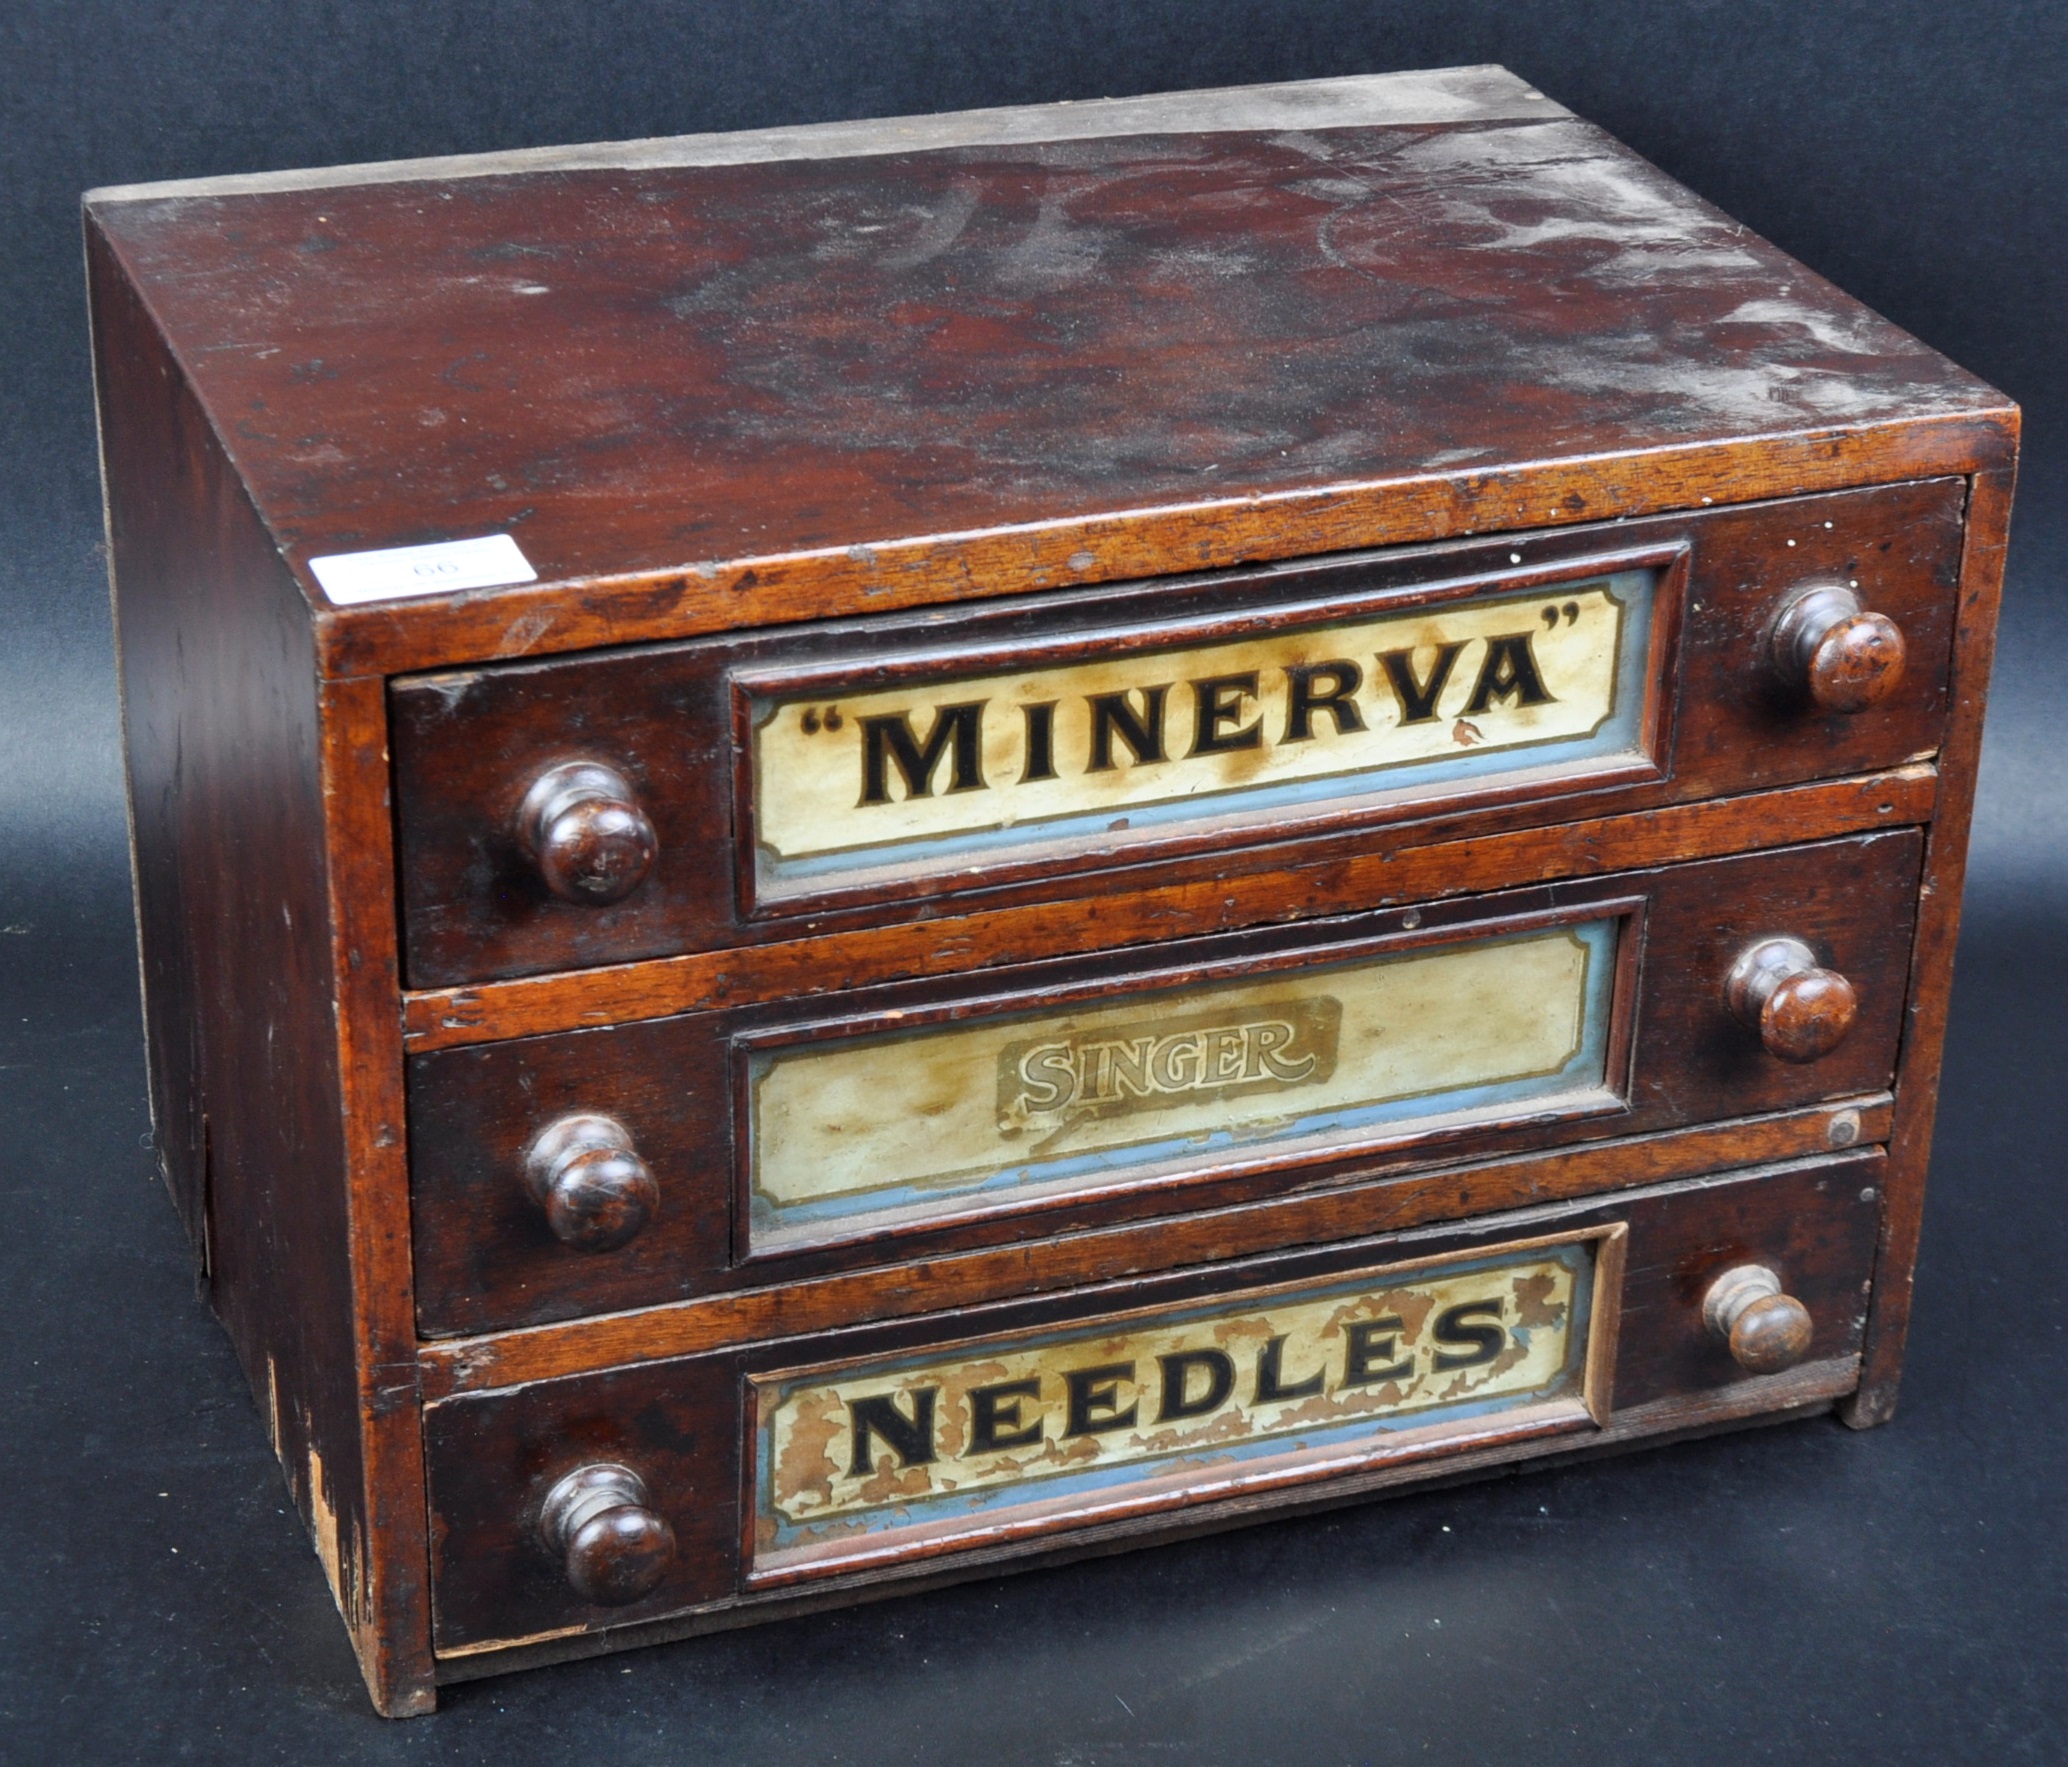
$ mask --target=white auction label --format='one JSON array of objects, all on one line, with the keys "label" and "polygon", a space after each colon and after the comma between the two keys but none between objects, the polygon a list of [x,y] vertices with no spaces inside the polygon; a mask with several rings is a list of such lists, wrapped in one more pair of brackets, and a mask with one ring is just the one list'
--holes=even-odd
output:
[{"label": "white auction label", "polygon": [[310,558],[309,567],[332,604],[351,605],[397,597],[425,595],[533,582],[538,576],[512,537],[500,534],[476,538]]}]

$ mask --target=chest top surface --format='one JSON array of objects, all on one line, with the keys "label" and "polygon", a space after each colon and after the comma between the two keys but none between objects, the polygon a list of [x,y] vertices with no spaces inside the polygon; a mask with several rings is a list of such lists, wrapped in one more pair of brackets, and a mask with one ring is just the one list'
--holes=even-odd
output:
[{"label": "chest top surface", "polygon": [[[1697,501],[1694,487],[1630,494],[1647,461],[1902,425],[2001,423],[2005,400],[1500,68],[1476,68],[892,121],[130,187],[91,194],[88,224],[138,294],[321,619],[329,605],[305,567],[309,557],[494,534],[516,536],[539,582],[455,599],[509,613],[576,579],[615,578],[623,589],[604,627],[500,620],[478,654],[499,654],[1119,576],[1327,546],[1437,537],[1503,523],[1471,488],[1538,475],[1510,514],[1533,526]],[[1158,553],[1100,539],[1145,510],[1253,511],[1278,498],[1369,497],[1390,487],[1386,519],[1311,531],[1278,545],[1179,523]],[[959,560],[964,579],[1009,565],[993,588],[914,587],[943,538],[1051,533],[1054,546]],[[784,560],[831,561],[787,600],[767,597]],[[1608,459],[1622,476],[1548,471]]]}]

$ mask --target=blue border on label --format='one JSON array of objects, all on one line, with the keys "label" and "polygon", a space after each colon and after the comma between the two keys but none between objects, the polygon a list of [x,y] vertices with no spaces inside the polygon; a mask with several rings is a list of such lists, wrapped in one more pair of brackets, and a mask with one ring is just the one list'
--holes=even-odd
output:
[{"label": "blue border on label", "polygon": [[[1230,1465],[1291,1456],[1446,1423],[1462,1423],[1581,1393],[1587,1364],[1599,1240],[1590,1238],[1547,1247],[1510,1248],[1484,1256],[1275,1290],[1255,1291],[1184,1308],[1078,1322],[1051,1332],[974,1341],[895,1358],[821,1370],[761,1386],[755,1448],[757,1522],[773,1524],[774,1536],[758,1552],[777,1553],[830,1541],[865,1539],[968,1517],[993,1515],[1057,1499],[1102,1493],[1161,1478],[1188,1459],[1210,1464],[1218,1480]],[[1434,1282],[1540,1260],[1564,1262],[1573,1273],[1574,1287],[1565,1359],[1556,1374],[1538,1386],[1494,1397],[1370,1415],[1312,1430],[1275,1433],[1237,1442],[1219,1442],[1076,1472],[1044,1474],[966,1492],[895,1501],[814,1523],[793,1523],[778,1515],[772,1504],[775,1412],[792,1391],[837,1380],[869,1380],[938,1364],[951,1355],[980,1360],[987,1352],[1024,1352],[1112,1335],[1116,1328],[1154,1329],[1278,1306],[1295,1306],[1379,1287]],[[1527,1343],[1531,1328],[1516,1325],[1508,1329]]]},{"label": "blue border on label", "polygon": [[1243,787],[1072,815],[790,859],[757,851],[756,863],[763,886],[786,893],[799,884],[860,880],[884,869],[913,866],[940,870],[1037,844],[1109,835],[1118,817],[1134,832],[1174,828],[1231,815],[1265,814],[1364,798],[1401,795],[1463,779],[1491,787],[1510,777],[1620,755],[1641,756],[1651,633],[1662,570],[1645,568],[1559,582],[1526,592],[1486,598],[1490,602],[1546,600],[1599,587],[1624,607],[1608,717],[1588,734],[1533,743],[1519,743],[1416,762],[1402,762],[1264,786]]},{"label": "blue border on label", "polygon": [[[1556,1070],[1509,1080],[1447,1089],[1273,1120],[1255,1128],[1173,1136],[1038,1161],[1005,1165],[982,1175],[884,1187],[784,1205],[774,1203],[750,1185],[750,1243],[757,1254],[841,1237],[829,1230],[867,1217],[866,1231],[929,1216],[962,1214],[970,1199],[1009,1195],[1033,1200],[1057,1190],[1126,1185],[1172,1164],[1305,1142],[1335,1140],[1348,1143],[1409,1124],[1499,1115],[1523,1104],[1605,1091],[1618,917],[1403,952],[1391,961],[1412,961],[1444,953],[1562,934],[1578,938],[1587,952],[1580,1033],[1574,1053]],[[1390,960],[1370,957],[1277,973],[1289,983],[1308,981],[1334,970]],[[1148,1007],[1158,1000],[1200,994],[1200,984],[1133,995]],[[749,1088],[772,1055],[750,1057]],[[934,1033],[905,1031],[906,1038],[969,1030],[970,1020]]]}]

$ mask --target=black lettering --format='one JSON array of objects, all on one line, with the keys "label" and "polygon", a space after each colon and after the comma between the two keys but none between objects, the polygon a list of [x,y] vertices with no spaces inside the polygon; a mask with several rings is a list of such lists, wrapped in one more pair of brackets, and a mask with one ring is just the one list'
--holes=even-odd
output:
[{"label": "black lettering", "polygon": [[1091,719],[1090,761],[1086,772],[1113,770],[1113,740],[1116,735],[1125,743],[1136,763],[1164,761],[1164,713],[1168,684],[1141,688],[1145,708],[1137,715],[1127,692],[1088,696]]},{"label": "black lettering", "polygon": [[[1497,1299],[1458,1303],[1439,1314],[1434,1326],[1434,1339],[1439,1348],[1433,1365],[1438,1372],[1481,1365],[1492,1361],[1506,1345],[1507,1333],[1500,1321],[1502,1303]],[[1495,1323],[1471,1323],[1475,1315],[1491,1316]],[[1467,1350],[1445,1349],[1445,1345],[1471,1345]]]},{"label": "black lettering", "polygon": [[1055,701],[1025,705],[1023,709],[1025,724],[1025,765],[1020,778],[1021,783],[1057,777],[1053,756]]},{"label": "black lettering", "polygon": [[1029,1378],[972,1389],[968,1395],[972,1412],[970,1453],[980,1453],[1029,1445],[1040,1441],[1043,1433],[1041,1419],[1022,1424],[1021,1400],[1039,1400],[1039,1379]]},{"label": "black lettering", "polygon": [[1375,1319],[1350,1322],[1346,1330],[1347,1346],[1343,1387],[1410,1378],[1413,1373],[1413,1356],[1388,1361],[1384,1359],[1398,1357],[1398,1337],[1406,1328],[1398,1316],[1390,1315]]},{"label": "black lettering", "polygon": [[934,1421],[936,1388],[917,1388],[913,1393],[913,1414],[909,1419],[899,1411],[892,1395],[875,1395],[850,1402],[852,1445],[850,1476],[865,1477],[874,1470],[871,1438],[878,1435],[897,1454],[901,1466],[927,1465],[935,1460]]},{"label": "black lettering", "polygon": [[1478,678],[1463,715],[1470,716],[1485,713],[1492,704],[1514,698],[1522,708],[1551,702],[1554,697],[1544,687],[1533,653],[1533,634],[1526,632],[1491,636]]},{"label": "black lettering", "polygon": [[1412,649],[1399,649],[1383,653],[1378,658],[1401,708],[1401,725],[1432,721],[1437,715],[1437,704],[1465,642],[1461,640],[1439,645],[1436,658],[1425,681],[1416,679]]},{"label": "black lettering", "polygon": [[951,754],[949,793],[986,788],[982,772],[982,716],[986,700],[939,708],[923,746],[915,737],[908,714],[863,717],[863,805],[889,803],[888,762],[894,762],[903,779],[907,798],[932,795],[932,778],[944,754]]},{"label": "black lettering", "polygon": [[1310,665],[1298,664],[1287,666],[1288,698],[1285,732],[1281,740],[1288,743],[1311,739],[1314,714],[1324,712],[1334,719],[1336,734],[1362,732],[1367,727],[1353,697],[1363,684],[1362,670],[1349,660],[1332,660]]},{"label": "black lettering", "polygon": [[1117,1391],[1120,1381],[1133,1379],[1135,1364],[1127,1361],[1064,1373],[1067,1398],[1066,1437],[1102,1433],[1133,1425],[1138,1405],[1131,1401],[1123,1411],[1118,1408]]},{"label": "black lettering", "polygon": [[1288,1384],[1283,1380],[1282,1361],[1286,1338],[1281,1335],[1270,1338],[1259,1355],[1254,1402],[1261,1404],[1315,1395],[1323,1390],[1325,1370],[1318,1371],[1307,1379]]},{"label": "black lettering", "polygon": [[[1221,1407],[1232,1391],[1236,1373],[1232,1357],[1218,1349],[1198,1349],[1165,1354],[1158,1358],[1162,1371],[1162,1394],[1157,1422],[1203,1416]],[[1206,1371],[1206,1386],[1198,1396],[1187,1398],[1187,1389],[1194,1369]]]},{"label": "black lettering", "polygon": [[1248,673],[1191,682],[1195,700],[1195,730],[1191,755],[1252,749],[1261,747],[1261,717],[1240,728],[1234,728],[1242,717],[1243,700],[1257,698],[1258,673]]}]

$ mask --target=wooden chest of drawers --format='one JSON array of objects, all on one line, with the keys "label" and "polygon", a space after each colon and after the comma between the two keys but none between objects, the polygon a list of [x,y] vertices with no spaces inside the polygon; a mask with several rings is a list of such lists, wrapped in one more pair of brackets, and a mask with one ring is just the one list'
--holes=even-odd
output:
[{"label": "wooden chest of drawers", "polygon": [[383,1711],[428,1710],[438,1682],[1233,1522],[1473,1468],[1830,1407],[1864,1425],[1891,1412],[1908,1308],[2017,434],[2015,408],[1500,69],[1480,69],[96,191],[86,213],[157,1137],[165,1171]]}]

